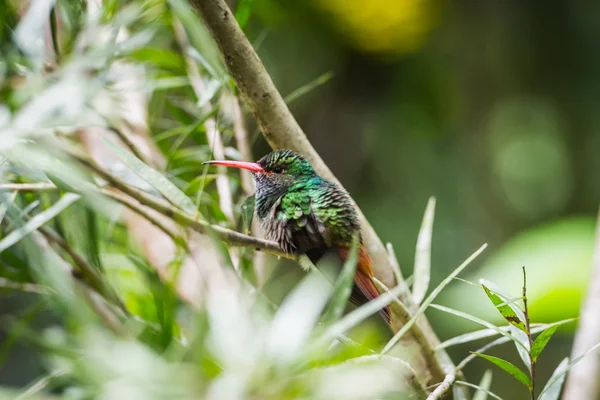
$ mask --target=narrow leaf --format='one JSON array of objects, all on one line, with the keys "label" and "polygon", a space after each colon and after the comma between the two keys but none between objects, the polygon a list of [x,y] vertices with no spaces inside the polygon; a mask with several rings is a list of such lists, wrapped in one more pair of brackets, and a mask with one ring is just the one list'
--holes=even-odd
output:
[{"label": "narrow leaf", "polygon": [[336,321],[340,318],[345,308],[352,291],[358,256],[358,240],[356,237],[355,239],[348,257],[336,282],[333,296],[322,318],[323,325],[327,326]]},{"label": "narrow leaf", "polygon": [[0,253],[7,249],[32,232],[36,230],[47,222],[52,219],[69,206],[80,198],[80,196],[72,193],[67,193],[56,203],[44,211],[34,216],[20,227],[9,234],[0,241]]},{"label": "narrow leaf", "polygon": [[329,71],[316,78],[316,79],[296,89],[286,96],[285,95],[284,101],[289,105],[295,101],[299,98],[315,89],[320,86],[328,82],[334,76],[333,72]]},{"label": "narrow leaf", "polygon": [[8,194],[1,193],[0,196],[2,202],[0,204],[0,223],[2,222],[9,208],[10,208],[14,201],[17,195],[17,191],[15,191]]},{"label": "narrow leaf", "polygon": [[502,398],[492,392],[477,385],[469,383],[470,382],[458,381],[458,379],[455,383],[456,385],[460,385],[469,387],[481,390],[491,397],[497,400],[503,400]]},{"label": "narrow leaf", "polygon": [[413,326],[437,296],[453,279],[456,276],[463,270],[480,254],[484,251],[488,244],[484,244],[458,267],[445,279],[438,285],[421,305],[415,314],[394,336],[386,345],[380,354],[384,354],[389,351],[408,330]]},{"label": "narrow leaf", "polygon": [[194,215],[196,211],[196,208],[191,200],[176,186],[160,173],[144,163],[120,146],[105,138],[104,141],[124,164],[139,176],[155,188],[173,204],[189,214]]},{"label": "narrow leaf", "polygon": [[435,197],[431,197],[428,202],[423,218],[421,228],[418,235],[415,256],[414,275],[414,282],[412,294],[413,300],[416,304],[420,304],[425,297],[430,283],[431,251],[432,233],[436,202]]},{"label": "narrow leaf", "polygon": [[[477,353],[483,353],[496,346],[509,342],[511,339],[506,336],[498,338],[475,351]],[[557,325],[561,325],[572,322],[576,319],[573,318],[564,320],[551,324],[543,324],[532,328],[532,334],[536,334],[546,329],[550,326]],[[466,365],[476,357],[475,355],[471,354],[457,364],[457,370],[463,370]]]},{"label": "narrow leaf", "polygon": [[515,346],[522,361],[526,368],[531,372],[531,361],[529,356],[530,350],[530,346],[529,339],[526,333],[514,326],[510,324],[509,330],[514,337],[516,337],[519,343],[515,342]]},{"label": "narrow leaf", "polygon": [[268,353],[275,359],[282,361],[290,361],[298,352],[302,351],[304,345],[310,336],[331,294],[332,289],[329,283],[321,273],[313,271],[304,278],[298,286],[287,296],[275,315],[268,336]]},{"label": "narrow leaf", "polygon": [[473,400],[486,400],[488,395],[487,392],[489,389],[491,385],[492,379],[492,371],[490,370],[486,370],[478,386],[479,386],[478,390],[477,391],[474,395],[472,399]]},{"label": "narrow leaf", "polygon": [[431,304],[431,308],[437,309],[444,312],[458,316],[494,330],[498,333],[512,340],[522,346],[523,346],[521,342],[514,336],[510,333],[501,329],[501,328],[494,325],[484,320],[466,313],[447,307],[436,304]]},{"label": "narrow leaf", "polygon": [[485,292],[488,297],[500,312],[502,315],[509,323],[526,332],[525,323],[520,319],[509,305],[506,305],[504,300],[497,295],[493,293],[484,284],[482,286]]},{"label": "narrow leaf", "polygon": [[559,326],[552,326],[541,333],[535,340],[533,344],[532,353],[532,357],[535,362],[538,357],[545,347]]},{"label": "narrow leaf", "polygon": [[484,284],[492,292],[498,296],[503,300],[502,306],[506,302],[512,309],[521,321],[525,321],[525,317],[523,312],[521,308],[516,304],[512,303],[511,299],[515,298],[506,292],[498,285],[491,281],[484,279],[480,279],[479,283],[483,286]]},{"label": "narrow leaf", "polygon": [[575,365],[585,357],[593,352],[599,348],[600,348],[600,343],[593,346],[585,352],[571,361],[565,368],[559,371],[557,367],[557,369],[548,382],[538,398],[541,399],[543,394],[551,388],[554,384],[560,380],[564,380],[564,375]]},{"label": "narrow leaf", "polygon": [[567,370],[569,363],[569,357],[567,357],[561,361],[554,371],[552,375],[546,384],[537,400],[558,400],[561,392],[564,381],[566,376],[565,374]]},{"label": "narrow leaf", "polygon": [[530,389],[531,387],[531,382],[529,377],[520,369],[513,364],[507,361],[500,358],[479,353],[474,353],[475,355],[485,359],[491,362],[510,374],[523,384]]},{"label": "narrow leaf", "polygon": [[398,285],[389,292],[384,293],[365,304],[357,308],[343,317],[337,322],[331,325],[321,336],[317,341],[315,345],[319,346],[335,338],[351,329],[372,315],[378,312],[383,308],[389,305],[399,294],[403,292],[404,286]]},{"label": "narrow leaf", "polygon": [[242,217],[243,231],[248,235],[252,227],[255,205],[255,196],[251,195],[246,198],[241,206],[242,212],[241,211]]}]

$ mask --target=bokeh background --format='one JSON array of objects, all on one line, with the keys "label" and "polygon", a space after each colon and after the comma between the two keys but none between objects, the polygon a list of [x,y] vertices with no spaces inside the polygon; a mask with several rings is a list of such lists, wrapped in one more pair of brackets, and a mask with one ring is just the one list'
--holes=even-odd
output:
[{"label": "bokeh background", "polygon": [[[526,266],[533,321],[548,322],[576,316],[586,288],[593,250],[595,219],[600,198],[600,115],[598,111],[600,95],[600,23],[600,3],[556,1],[542,3],[513,1],[331,0],[291,1],[258,0],[246,30],[284,96],[309,82],[324,83],[291,104],[291,109],[321,156],[353,195],[383,240],[393,243],[405,277],[411,274],[417,235],[428,196],[438,198],[432,249],[432,285],[436,285],[481,243],[489,243],[489,249],[464,276],[472,282],[482,278],[496,282],[518,297],[522,283],[521,266]],[[480,290],[458,281],[444,293],[438,302],[499,323],[503,322]],[[540,382],[545,382],[558,362],[569,353],[575,324],[558,333],[544,354],[539,370]],[[442,340],[477,328],[472,324],[432,310],[427,313]],[[491,389],[504,398],[520,398],[526,394],[508,375],[498,371]],[[511,343],[490,353],[505,356],[519,366],[519,358]],[[466,377],[477,382],[487,364],[483,361],[471,364]],[[457,360],[475,346],[471,345],[450,350]],[[269,148],[259,142],[254,153],[263,155]]]},{"label": "bokeh background", "polygon": [[[589,275],[600,192],[600,73],[600,2],[587,1],[409,0],[253,0],[245,31],[317,151],[354,197],[382,239],[393,244],[405,277],[412,273],[417,235],[429,196],[436,196],[437,204],[433,234],[432,288],[484,242],[490,247],[462,277],[474,282],[487,278],[518,296],[522,285],[521,267],[527,268],[529,297],[533,322],[551,322],[577,316]],[[13,344],[14,336],[4,335],[0,351],[0,384],[23,386],[39,375],[39,358],[26,343]],[[457,280],[436,301],[502,325],[502,319],[480,290]],[[576,325],[572,324],[560,329],[541,357],[538,366],[539,381],[545,383],[559,361],[569,354]],[[430,309],[426,314],[442,340],[479,328],[475,325]],[[300,269],[285,263],[274,271],[267,286],[274,299],[289,291],[301,277]],[[523,398],[527,393],[509,376],[494,367],[493,391],[506,399]],[[27,309],[27,297],[14,296],[2,299],[3,314],[9,315],[14,308]],[[465,372],[469,382],[478,382],[489,363],[482,360],[471,363]],[[257,158],[270,150],[248,117],[249,131],[254,132],[253,151]],[[521,365],[514,346],[506,344],[490,352]],[[478,347],[474,343],[449,349],[456,362]],[[35,327],[47,326],[53,318],[41,316],[30,323]],[[151,121],[152,135],[160,134],[157,121]],[[195,155],[198,161],[205,161],[208,154]]]}]

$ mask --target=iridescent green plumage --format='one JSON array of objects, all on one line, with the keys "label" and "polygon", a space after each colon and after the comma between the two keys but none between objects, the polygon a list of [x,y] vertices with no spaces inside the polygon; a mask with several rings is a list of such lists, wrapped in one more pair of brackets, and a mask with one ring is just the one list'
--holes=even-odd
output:
[{"label": "iridescent green plumage", "polygon": [[[268,154],[255,163],[227,162],[211,162],[216,164],[248,169],[252,171],[256,185],[255,204],[256,214],[268,238],[278,242],[285,252],[307,255],[312,262],[316,263],[327,255],[340,261],[340,266],[348,255],[354,237],[358,235],[360,240],[360,227],[357,213],[347,192],[337,184],[325,180],[318,176],[308,161],[299,154],[290,150],[279,150]],[[351,298],[356,303],[361,304],[378,296],[379,292],[371,280],[373,274],[368,256],[361,242],[354,289]],[[382,314],[389,323],[389,310],[383,308]]]}]

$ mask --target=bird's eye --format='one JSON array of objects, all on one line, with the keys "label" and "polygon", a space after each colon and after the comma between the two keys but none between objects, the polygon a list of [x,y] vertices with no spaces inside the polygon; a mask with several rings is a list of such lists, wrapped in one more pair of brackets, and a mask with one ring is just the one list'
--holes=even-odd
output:
[{"label": "bird's eye", "polygon": [[272,172],[277,174],[281,174],[285,171],[281,168],[277,167],[273,169]]}]

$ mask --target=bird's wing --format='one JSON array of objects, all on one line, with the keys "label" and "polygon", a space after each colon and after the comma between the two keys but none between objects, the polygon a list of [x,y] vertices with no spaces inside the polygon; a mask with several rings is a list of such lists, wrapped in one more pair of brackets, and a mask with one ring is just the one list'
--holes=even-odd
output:
[{"label": "bird's wing", "polygon": [[306,253],[314,249],[324,249],[326,246],[325,229],[321,222],[315,215],[310,194],[306,191],[294,191],[288,193],[282,197],[276,211],[275,219],[285,224],[286,237],[291,243],[295,252],[302,254]]}]

